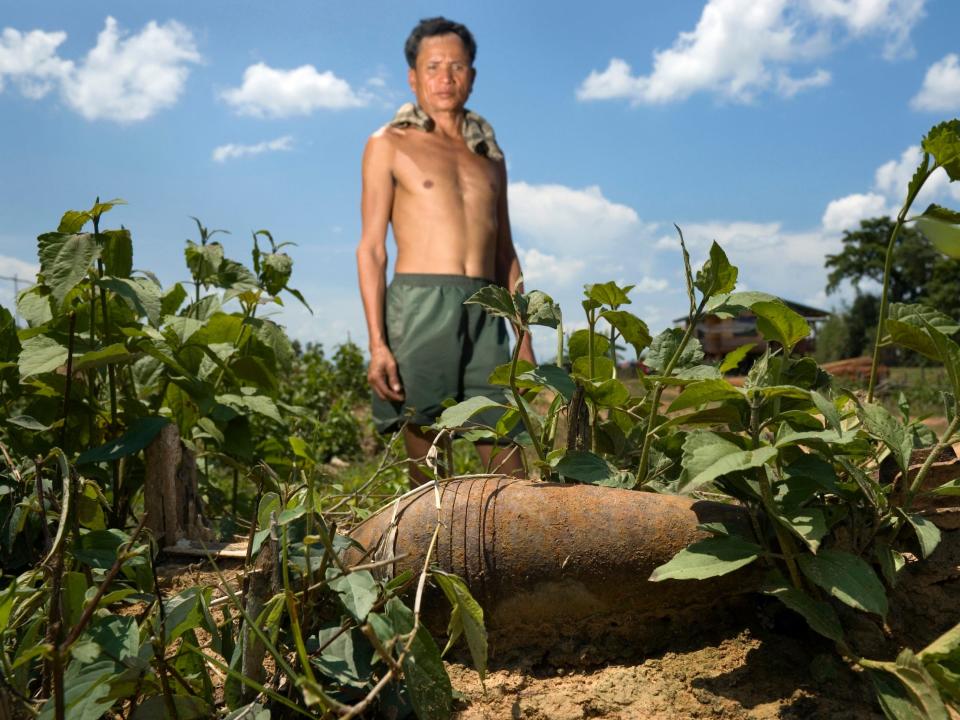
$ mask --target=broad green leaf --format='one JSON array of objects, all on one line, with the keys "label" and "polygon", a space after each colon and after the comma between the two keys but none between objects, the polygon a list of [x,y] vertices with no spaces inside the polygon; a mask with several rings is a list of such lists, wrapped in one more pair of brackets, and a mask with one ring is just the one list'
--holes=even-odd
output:
[{"label": "broad green leaf", "polygon": [[726,354],[722,362],[719,367],[719,371],[723,374],[728,372],[737,368],[751,350],[755,347],[755,343],[749,343],[740,346]]},{"label": "broad green leaf", "polygon": [[99,349],[86,353],[74,358],[73,369],[75,372],[81,370],[100,367],[105,365],[130,362],[134,361],[137,356],[129,352],[123,344],[116,343]]},{"label": "broad green leaf", "polygon": [[140,646],[139,635],[139,629],[135,618],[130,616],[109,615],[96,618],[86,633],[111,657],[125,663],[137,658]]},{"label": "broad green leaf", "polygon": [[667,411],[671,413],[681,410],[702,405],[711,402],[718,402],[728,399],[740,399],[744,397],[744,392],[723,379],[713,379],[692,383],[685,388],[669,407]]},{"label": "broad green leaf", "polygon": [[201,282],[212,281],[220,270],[224,257],[223,246],[217,242],[212,242],[205,245],[200,245],[188,240],[184,252],[187,266],[192,276]]},{"label": "broad green leaf", "polygon": [[921,304],[912,304],[890,303],[885,328],[892,341],[916,351],[932,359],[943,361],[927,327],[931,327],[948,337],[960,330],[960,324],[948,316],[928,306]]},{"label": "broad green leaf", "polygon": [[960,120],[953,119],[941,123],[931,129],[923,140],[922,145],[923,150],[933,156],[937,163],[945,169],[951,181],[960,180]]},{"label": "broad green leaf", "polygon": [[99,447],[88,449],[78,457],[76,463],[80,465],[86,463],[110,461],[131,455],[145,448],[170,421],[165,417],[148,416],[137,419],[123,435]]},{"label": "broad green leaf", "polygon": [[[645,364],[657,373],[663,374],[670,360],[678,350],[685,332],[679,328],[668,328],[660,333],[653,339],[648,352],[644,360]],[[704,357],[702,348],[698,340],[691,338],[680,354],[678,359],[674,366],[675,371],[698,364]]]},{"label": "broad green leaf", "polygon": [[261,272],[265,288],[270,295],[277,295],[285,288],[292,272],[293,262],[288,254],[280,252],[266,253],[262,256]]},{"label": "broad green leaf", "polygon": [[842,428],[840,415],[835,404],[816,391],[810,391],[810,397],[818,411],[824,418],[828,426],[834,429],[839,433],[842,432]]},{"label": "broad green leaf", "polygon": [[954,259],[960,259],[960,225],[951,224],[929,217],[921,217],[916,219],[916,226],[938,251]]},{"label": "broad green leaf", "polygon": [[341,575],[337,568],[329,568],[327,572],[330,587],[339,595],[341,601],[346,609],[355,620],[362,623],[378,599],[379,589],[377,584],[370,572],[363,570]]},{"label": "broad green leaf", "polygon": [[859,415],[867,431],[872,435],[878,438],[889,448],[902,472],[907,470],[913,447],[913,439],[909,430],[881,405],[871,403],[860,405],[859,410]]},{"label": "broad green leaf", "polygon": [[121,298],[137,313],[138,317],[146,317],[151,325],[158,326],[161,318],[161,301],[160,288],[147,278],[126,278],[106,277],[97,281],[98,285],[116,294]]},{"label": "broad green leaf", "polygon": [[814,631],[835,642],[839,643],[844,641],[844,633],[838,617],[833,608],[827,602],[816,600],[806,593],[784,584],[764,588],[764,593],[776,597],[786,606],[803,617]]},{"label": "broad green leaf", "polygon": [[585,295],[599,304],[613,308],[632,303],[627,294],[634,286],[629,285],[622,288],[612,281],[598,284],[589,284],[585,286]]},{"label": "broad green leaf", "polygon": [[853,430],[841,433],[832,429],[820,431],[788,431],[778,437],[775,444],[778,449],[796,445],[803,446],[829,447],[839,445],[848,445],[858,440],[858,433]]},{"label": "broad green leaf", "polygon": [[897,713],[896,717],[915,717],[924,720],[949,720],[950,716],[940,696],[935,683],[918,658],[909,648],[904,648],[897,657],[895,662],[870,662],[868,668],[877,668],[893,677],[906,692],[902,694],[897,693],[894,688],[884,688],[882,682],[877,684],[877,678],[871,673],[872,678],[880,696],[882,706],[887,710],[884,700],[896,700],[891,704]]},{"label": "broad green leaf", "polygon": [[717,458],[713,464],[694,475],[682,486],[683,492],[690,493],[704,485],[728,474],[763,466],[776,457],[778,452],[776,448],[769,446],[765,446],[754,450],[738,450]]},{"label": "broad green leaf", "polygon": [[591,380],[602,381],[613,379],[614,371],[613,361],[608,356],[594,356],[594,368],[591,376],[588,357],[581,357],[574,361],[572,369],[574,376],[582,380],[589,381]]},{"label": "broad green leaf", "polygon": [[[512,362],[508,362],[496,367],[490,375],[488,381],[491,385],[509,386]],[[521,381],[521,377],[536,367],[527,360],[518,360],[517,367],[517,383],[519,388],[533,387],[539,383],[526,378]]]},{"label": "broad green leaf", "polygon": [[37,285],[20,292],[17,298],[17,311],[30,327],[37,327],[50,321],[54,315],[51,306],[51,296],[48,288],[41,285]]},{"label": "broad green leaf", "polygon": [[817,555],[801,554],[798,559],[801,570],[810,581],[822,588],[838,599],[854,608],[886,617],[888,605],[885,589],[872,568],[862,559],[850,553],[829,549],[822,549]]},{"label": "broad green leaf", "polygon": [[507,289],[496,285],[490,285],[482,288],[464,302],[464,304],[477,304],[484,308],[488,314],[505,318],[511,322],[516,323],[518,319],[518,312],[512,295]]},{"label": "broad green leaf", "polygon": [[757,317],[757,327],[761,334],[769,341],[777,341],[789,354],[798,342],[809,335],[810,329],[805,320],[797,313],[788,307],[782,302],[762,302],[754,303],[751,309]]},{"label": "broad green leaf", "polygon": [[763,550],[760,546],[735,535],[710,537],[692,544],[677,554],[670,561],[654,570],[648,580],[655,582],[671,579],[682,580],[692,579],[697,580],[724,575],[750,564],[762,554]]},{"label": "broad green leaf", "polygon": [[685,438],[682,445],[683,453],[681,463],[689,479],[706,470],[721,458],[743,450],[740,446],[713,432],[701,430],[690,432]]},{"label": "broad green leaf", "polygon": [[898,575],[906,564],[906,560],[902,553],[890,547],[888,543],[881,541],[874,542],[874,555],[880,565],[881,571],[888,584],[892,587],[895,587],[899,579]]},{"label": "broad green leaf", "polygon": [[216,401],[243,414],[252,412],[279,423],[284,422],[275,402],[265,395],[237,395],[232,392],[217,396]]},{"label": "broad green leaf", "polygon": [[17,415],[12,417],[7,418],[6,422],[13,425],[29,430],[42,432],[50,429],[51,425],[45,425],[34,418],[26,415]]},{"label": "broad green leaf", "polygon": [[721,294],[714,297],[705,305],[705,312],[723,318],[734,317],[752,308],[754,304],[761,302],[782,302],[775,296],[765,293],[753,291],[745,291],[726,294]]},{"label": "broad green leaf", "polygon": [[91,220],[90,212],[84,211],[68,210],[63,215],[58,227],[57,232],[67,234],[78,234],[85,224]]},{"label": "broad green leaf", "polygon": [[931,491],[931,494],[949,496],[960,496],[960,479],[955,479],[944,483]]},{"label": "broad green leaf", "polygon": [[927,332],[939,354],[950,382],[952,391],[955,396],[960,396],[960,346],[928,323]]},{"label": "broad green leaf", "polygon": [[[452,688],[438,648],[429,633],[421,626],[414,639],[410,653],[404,657],[402,666],[411,702],[417,717],[423,720],[445,720],[449,717],[452,703]],[[413,614],[398,598],[391,598],[384,607],[385,614],[393,634],[407,634],[413,630]]]},{"label": "broad green leaf", "polygon": [[65,297],[75,286],[85,278],[92,262],[98,257],[100,249],[90,233],[71,234],[55,233],[49,233],[38,236],[39,257],[44,284],[50,288],[53,297],[58,306],[62,304]]},{"label": "broad green leaf", "polygon": [[[181,346],[188,342],[192,336],[204,327],[204,322],[191,317],[175,316],[164,316],[163,321],[162,330],[165,336],[171,344],[177,347]],[[203,344],[210,344],[208,341]]]},{"label": "broad green leaf", "polygon": [[473,597],[464,581],[457,576],[433,569],[432,576],[444,593],[451,605],[452,610],[448,633],[449,640],[444,652],[452,646],[461,633],[465,635],[474,665],[482,682],[486,675],[488,651],[487,644],[487,633],[485,628],[483,610]]},{"label": "broad green leaf", "polygon": [[732,429],[739,427],[742,421],[739,410],[731,404],[724,404],[719,406],[675,416],[661,426],[661,428],[676,427],[682,427],[689,428],[711,426],[726,426]]},{"label": "broad green leaf", "polygon": [[711,245],[709,258],[697,273],[694,284],[706,297],[711,297],[732,292],[735,287],[738,274],[738,268],[730,264],[725,252],[715,241]]},{"label": "broad green leaf", "polygon": [[568,451],[561,456],[555,458],[550,462],[556,472],[565,477],[585,483],[602,485],[612,479],[616,478],[618,470],[605,459],[588,451]]},{"label": "broad green leaf", "polygon": [[345,633],[338,624],[332,627],[323,628],[318,631],[316,640],[319,646],[324,648],[319,657],[314,656],[311,661],[324,675],[342,684],[362,688],[369,682],[371,671],[372,650],[357,628]]},{"label": "broad green leaf", "polygon": [[815,507],[806,507],[788,510],[777,516],[777,520],[800,538],[813,553],[817,553],[821,542],[828,532],[826,518],[822,510]]},{"label": "broad green leaf", "polygon": [[638,357],[645,348],[650,345],[652,339],[647,325],[639,318],[627,311],[615,310],[608,310],[601,313],[601,317],[605,319],[619,332],[623,339],[634,347]]},{"label": "broad green leaf", "polygon": [[[578,359],[588,356],[590,330],[585,329],[574,331],[568,341],[568,351],[570,362],[575,363]],[[607,355],[609,350],[609,339],[598,333],[594,333],[594,356],[598,357]]]},{"label": "broad green leaf", "polygon": [[191,587],[164,601],[164,606],[166,614],[165,629],[167,646],[186,632],[200,626],[204,619],[203,610],[200,601],[202,593],[208,598],[212,590],[208,588]]},{"label": "broad green leaf", "polygon": [[[114,703],[110,690],[110,684],[117,672],[117,665],[108,659],[86,664],[77,661],[69,663],[63,678],[65,691],[64,696],[65,716],[73,720],[99,720]],[[54,700],[51,696],[42,707],[38,716],[40,720],[53,720],[55,716]]]},{"label": "broad green leaf", "polygon": [[935,204],[930,204],[923,213],[922,216],[936,219],[947,223],[956,224],[960,223],[960,212]]},{"label": "broad green leaf", "polygon": [[960,659],[960,624],[958,624],[933,641],[924,649],[917,653],[917,657],[925,663],[929,661],[940,661],[952,659]]},{"label": "broad green leaf", "polygon": [[161,294],[161,316],[175,315],[177,311],[187,297],[186,289],[178,282],[169,287],[166,291]]},{"label": "broad green leaf", "polygon": [[104,231],[100,233],[102,245],[101,254],[104,264],[105,274],[119,278],[129,278],[132,271],[133,253],[132,241],[130,231],[126,229]]},{"label": "broad green leaf", "polygon": [[561,321],[561,314],[560,307],[556,305],[550,296],[538,290],[534,290],[524,296],[526,308],[525,319],[526,324],[533,326],[535,325],[548,327],[556,329]]},{"label": "broad green leaf", "polygon": [[496,402],[484,396],[474,396],[444,410],[434,426],[440,429],[448,428],[450,429],[457,428],[467,425],[470,418],[479,413],[494,408],[506,408],[507,406]]},{"label": "broad green leaf", "polygon": [[898,508],[899,513],[910,525],[913,529],[919,542],[922,557],[927,558],[932,554],[941,541],[941,533],[938,527],[932,522],[923,516],[918,514],[906,513]]},{"label": "broad green leaf", "polygon": [[590,381],[589,380],[584,383],[584,390],[586,395],[595,403],[599,406],[611,408],[620,407],[626,403],[630,396],[628,388],[620,381],[614,378],[611,378],[600,382]]},{"label": "broad green leaf", "polygon": [[68,349],[57,342],[52,338],[44,335],[38,335],[23,341],[18,363],[21,379],[53,371],[66,364],[68,356]]},{"label": "broad green leaf", "polygon": [[565,401],[569,402],[575,390],[575,383],[564,369],[553,364],[545,364],[531,369],[518,376],[518,380],[529,381],[538,385],[544,385],[553,389],[562,395]]}]

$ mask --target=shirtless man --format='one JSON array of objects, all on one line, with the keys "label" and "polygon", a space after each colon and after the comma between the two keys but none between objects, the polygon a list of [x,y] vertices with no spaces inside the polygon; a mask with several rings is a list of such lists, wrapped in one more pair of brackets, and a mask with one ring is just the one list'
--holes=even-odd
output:
[{"label": "shirtless man", "polygon": [[[503,319],[489,317],[479,306],[461,304],[477,290],[493,282],[512,289],[521,273],[508,222],[506,165],[488,124],[465,108],[476,74],[473,64],[477,47],[467,27],[439,17],[421,21],[407,40],[408,80],[417,102],[403,107],[393,121],[370,136],[363,155],[362,232],[357,251],[359,282],[368,327],[370,359],[368,378],[374,392],[374,421],[381,433],[397,429],[412,411],[404,436],[414,483],[426,480],[413,461],[424,458],[434,436],[420,429],[437,419],[448,396],[460,400],[479,394],[502,400],[502,388],[490,386],[486,379],[495,367],[509,360],[508,337]],[[396,274],[388,289],[386,282],[386,232],[391,222],[397,246]],[[493,464],[514,475],[523,470],[517,449],[511,448],[493,457]],[[478,450],[486,466],[497,448],[478,443]],[[529,338],[525,338],[520,357],[534,362]],[[485,424],[495,424],[498,414],[479,418]]]}]

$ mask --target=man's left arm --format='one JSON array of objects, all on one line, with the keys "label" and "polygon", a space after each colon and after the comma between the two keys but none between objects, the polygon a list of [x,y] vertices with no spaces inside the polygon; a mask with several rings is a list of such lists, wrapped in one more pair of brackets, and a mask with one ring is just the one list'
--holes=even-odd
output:
[{"label": "man's left arm", "polygon": [[[500,190],[497,204],[498,230],[495,265],[495,281],[512,292],[516,289],[523,293],[523,284],[516,286],[522,275],[520,264],[512,239],[509,216],[507,197],[507,177],[505,161],[499,161],[498,166],[498,171],[500,175]],[[532,344],[532,337],[527,333],[522,340],[519,357],[536,365]]]}]

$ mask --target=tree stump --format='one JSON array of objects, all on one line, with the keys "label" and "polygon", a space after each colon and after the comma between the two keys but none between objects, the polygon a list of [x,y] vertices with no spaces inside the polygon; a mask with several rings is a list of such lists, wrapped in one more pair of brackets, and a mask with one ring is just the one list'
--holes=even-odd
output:
[{"label": "tree stump", "polygon": [[145,450],[146,466],[144,488],[144,506],[148,515],[147,526],[161,545],[173,545],[182,540],[210,541],[215,536],[203,518],[197,483],[197,466],[193,454],[181,441],[177,426],[172,423],[164,427]]}]

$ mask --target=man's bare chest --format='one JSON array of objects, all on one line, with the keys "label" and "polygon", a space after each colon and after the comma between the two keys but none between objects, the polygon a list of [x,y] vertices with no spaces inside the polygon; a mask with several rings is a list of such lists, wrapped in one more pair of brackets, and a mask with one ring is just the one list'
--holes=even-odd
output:
[{"label": "man's bare chest", "polygon": [[486,158],[477,155],[464,148],[452,148],[447,143],[415,143],[398,157],[394,171],[395,182],[406,192],[417,195],[426,194],[445,194],[450,193],[480,201],[494,201],[499,192],[499,175],[495,164]]}]

